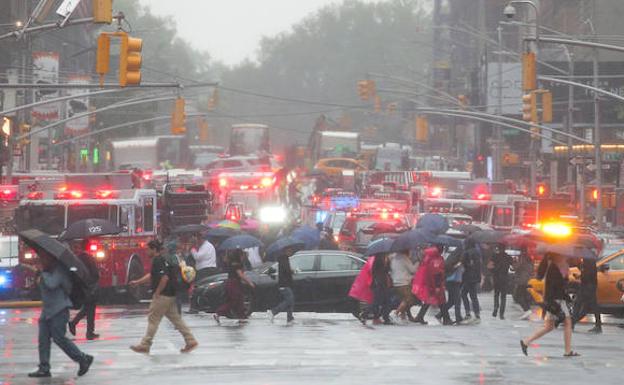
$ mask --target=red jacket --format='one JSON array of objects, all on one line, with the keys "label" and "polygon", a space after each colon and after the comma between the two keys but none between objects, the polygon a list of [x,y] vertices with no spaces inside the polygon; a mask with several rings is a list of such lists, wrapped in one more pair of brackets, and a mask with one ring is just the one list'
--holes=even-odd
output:
[{"label": "red jacket", "polygon": [[445,295],[445,265],[444,260],[436,247],[432,247],[425,250],[423,260],[416,273],[413,281],[412,290],[413,294],[425,304],[437,306],[444,304],[446,302]]}]

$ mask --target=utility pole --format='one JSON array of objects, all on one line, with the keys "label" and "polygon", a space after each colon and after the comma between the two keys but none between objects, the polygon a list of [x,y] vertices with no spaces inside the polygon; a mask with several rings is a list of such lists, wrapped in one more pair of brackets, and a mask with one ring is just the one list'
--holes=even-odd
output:
[{"label": "utility pole", "polygon": [[[497,28],[498,40],[498,63],[497,67],[498,73],[498,86],[497,115],[503,116],[503,62],[502,64],[503,55],[502,26],[499,24]],[[500,181],[503,179],[502,170],[502,127],[497,124],[495,128],[494,158],[494,170],[493,181]]]},{"label": "utility pole", "polygon": [[[568,91],[568,97],[567,116],[566,121],[567,131],[570,135],[573,133],[574,123],[574,86],[569,84]],[[572,139],[568,136],[568,165],[566,175],[566,180],[567,184],[571,184],[573,179],[574,166],[569,163],[572,157]],[[568,68],[570,77],[574,76],[574,60],[573,53],[565,46],[564,46],[567,52],[568,60]]]},{"label": "utility pole", "polygon": [[[602,162],[600,118],[600,94],[595,91],[594,96],[594,145],[595,165],[596,169],[595,173],[597,194],[596,209],[596,223],[599,229],[603,224],[603,208],[602,202],[603,198],[602,187]],[[593,48],[593,81],[594,87],[599,88],[599,69],[598,48]]]}]

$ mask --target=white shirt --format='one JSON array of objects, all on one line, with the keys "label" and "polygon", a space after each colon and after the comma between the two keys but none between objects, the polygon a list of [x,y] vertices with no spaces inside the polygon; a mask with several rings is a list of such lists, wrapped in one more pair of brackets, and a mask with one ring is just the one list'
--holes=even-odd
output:
[{"label": "white shirt", "polygon": [[191,251],[192,255],[195,260],[196,264],[196,270],[200,270],[206,268],[216,268],[216,251],[213,245],[208,241],[204,241],[198,250],[193,248]]},{"label": "white shirt", "polygon": [[410,285],[415,272],[417,267],[416,265],[412,263],[408,256],[402,254],[396,253],[391,256],[390,267],[390,272],[394,287]]},{"label": "white shirt", "polygon": [[262,259],[260,255],[259,248],[260,247],[257,247],[253,248],[249,248],[244,250],[248,253],[248,258],[252,268],[254,268],[261,265],[262,263]]}]

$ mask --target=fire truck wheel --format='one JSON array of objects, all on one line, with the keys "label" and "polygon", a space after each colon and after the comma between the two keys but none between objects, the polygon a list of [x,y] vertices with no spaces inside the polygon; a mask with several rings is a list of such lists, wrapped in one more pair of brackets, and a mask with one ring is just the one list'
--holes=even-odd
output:
[{"label": "fire truck wheel", "polygon": [[[144,269],[142,264],[138,258],[132,258],[130,264],[128,275],[128,282],[141,278],[144,274]],[[138,303],[141,299],[145,299],[147,297],[146,286],[142,285],[128,289],[128,300],[132,303]]]}]

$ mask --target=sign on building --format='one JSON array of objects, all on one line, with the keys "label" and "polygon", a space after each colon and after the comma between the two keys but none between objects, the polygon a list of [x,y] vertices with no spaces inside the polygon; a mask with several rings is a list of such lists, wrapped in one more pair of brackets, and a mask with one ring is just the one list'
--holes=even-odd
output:
[{"label": "sign on building", "polygon": [[[65,128],[64,132],[66,136],[74,136],[86,133],[89,129],[90,118],[89,115],[70,120],[65,123]],[[71,99],[66,102],[66,115],[68,118],[76,115],[83,114],[89,111],[89,97],[77,97]],[[89,75],[72,75],[68,77],[68,84],[89,84],[91,79]],[[88,92],[89,88],[83,89],[78,88],[67,90],[67,96],[83,94]]]},{"label": "sign on building", "polygon": [[502,63],[502,87],[499,87],[499,71],[497,62],[490,62],[487,67],[487,112],[491,114],[497,114],[499,89],[502,89],[502,114],[507,115],[516,115],[521,114],[522,106],[522,67],[520,63]]},{"label": "sign on building", "polygon": [[[54,84],[58,83],[59,69],[59,54],[55,52],[33,52],[33,82],[37,84]],[[59,102],[38,105],[31,110],[32,117],[40,121],[49,121],[58,120],[59,116]],[[34,93],[34,98],[37,102],[43,100],[57,98],[59,94],[57,89],[36,89]]]}]

